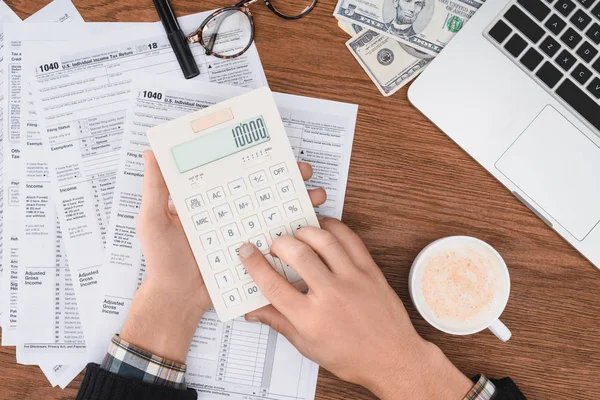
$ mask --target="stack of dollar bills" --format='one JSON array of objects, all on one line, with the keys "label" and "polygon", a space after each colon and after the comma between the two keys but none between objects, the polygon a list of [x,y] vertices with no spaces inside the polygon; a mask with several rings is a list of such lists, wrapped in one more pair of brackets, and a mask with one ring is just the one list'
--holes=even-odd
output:
[{"label": "stack of dollar bills", "polygon": [[384,96],[390,96],[409,82],[425,69],[428,65],[486,0],[339,0],[334,13],[340,28],[353,37],[345,43],[350,51]]}]

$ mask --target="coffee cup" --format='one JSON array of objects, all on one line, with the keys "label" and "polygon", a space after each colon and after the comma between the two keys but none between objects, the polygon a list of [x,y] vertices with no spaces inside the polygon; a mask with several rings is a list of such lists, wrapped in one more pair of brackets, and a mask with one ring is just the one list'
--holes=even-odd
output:
[{"label": "coffee cup", "polygon": [[446,333],[457,335],[469,335],[488,329],[501,340],[505,342],[511,338],[511,332],[499,319],[508,301],[510,290],[510,278],[507,266],[499,253],[491,246],[485,242],[476,238],[465,236],[453,236],[440,239],[426,246],[418,255],[414,261],[409,274],[409,288],[412,301],[419,313],[429,324]]}]

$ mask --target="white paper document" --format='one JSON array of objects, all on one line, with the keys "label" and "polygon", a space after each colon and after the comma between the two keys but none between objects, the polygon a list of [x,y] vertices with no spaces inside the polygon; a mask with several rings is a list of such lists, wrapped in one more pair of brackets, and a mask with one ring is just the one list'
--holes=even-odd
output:
[{"label": "white paper document", "polygon": [[[3,234],[0,242],[2,257],[2,265],[6,267],[6,273],[0,284],[0,303],[2,310],[6,310],[5,319],[3,323],[2,345],[17,345],[16,329],[17,325],[17,290],[18,284],[17,273],[19,264],[18,257],[19,240],[18,236],[19,220],[17,213],[19,200],[20,178],[23,168],[21,153],[21,131],[23,127],[20,122],[23,87],[23,73],[22,69],[21,40],[45,40],[42,32],[36,32],[32,26],[27,31],[35,34],[30,37],[22,37],[20,28],[31,24],[5,24],[4,31],[5,45],[2,50],[5,68],[2,83],[2,142],[3,146],[0,164],[0,176],[2,176],[2,203],[0,211],[4,210],[2,221],[4,225]],[[70,0],[56,0],[24,21],[30,23],[43,21],[52,22],[51,26],[56,27],[57,23],[70,22],[84,22]]]},{"label": "white paper document", "polygon": [[[142,73],[161,74],[169,77],[174,82],[184,79],[161,25],[156,25],[156,34],[140,39],[109,41],[100,46],[92,46],[88,43],[68,43],[67,50],[31,43],[24,44],[24,53],[36,55],[30,65],[36,69],[34,79],[36,107],[44,124],[42,137],[53,185],[52,199],[56,204],[86,344],[94,343],[96,321],[92,312],[98,308],[100,274],[104,256],[104,243],[112,200],[132,76]],[[255,87],[266,85],[264,73],[254,46],[244,56],[231,60],[221,60],[206,56],[200,45],[190,47],[200,67],[201,75],[195,79]],[[180,23],[185,32],[195,29],[207,13],[180,18]],[[101,344],[106,351],[107,341]]]},{"label": "white paper document", "polygon": [[[134,232],[142,196],[143,165],[142,152],[151,148],[145,134],[149,128],[224,100],[245,93],[247,89],[194,82],[176,83],[153,77],[135,79],[120,156],[102,276],[103,302],[96,311],[98,337],[96,343],[106,343],[115,332],[120,331],[135,291],[145,277],[145,260]],[[281,336],[264,325],[249,323],[242,318],[225,323],[219,321],[216,313],[209,311],[199,325],[188,358],[188,385],[203,393],[206,399],[220,398],[225,394],[237,399],[243,399],[253,395],[274,399],[313,399],[316,382],[317,366],[303,357]],[[357,111],[356,105],[326,101],[284,94],[273,93],[297,159],[310,160],[314,167],[316,181],[308,185],[335,188],[336,194],[326,206],[325,212],[337,217],[341,217],[348,165],[341,162],[349,158],[353,137]],[[96,360],[102,356],[105,349],[100,347],[90,348]]]}]

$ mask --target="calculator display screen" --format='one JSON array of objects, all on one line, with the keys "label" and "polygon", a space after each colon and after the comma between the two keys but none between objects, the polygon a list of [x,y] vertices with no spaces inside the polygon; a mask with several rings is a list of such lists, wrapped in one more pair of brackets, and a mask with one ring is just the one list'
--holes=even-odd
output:
[{"label": "calculator display screen", "polygon": [[258,116],[229,127],[197,138],[182,144],[175,146],[171,149],[174,158],[180,173],[183,173],[252,147],[269,141],[270,137],[264,120],[262,116]]}]

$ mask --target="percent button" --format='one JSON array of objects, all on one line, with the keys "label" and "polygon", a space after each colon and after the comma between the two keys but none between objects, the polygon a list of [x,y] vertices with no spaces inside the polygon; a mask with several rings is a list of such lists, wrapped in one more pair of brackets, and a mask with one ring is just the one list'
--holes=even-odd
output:
[{"label": "percent button", "polygon": [[284,206],[285,212],[288,218],[290,218],[302,214],[302,209],[300,203],[298,199],[295,199],[291,201],[284,204]]}]

